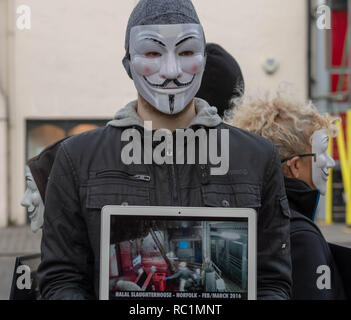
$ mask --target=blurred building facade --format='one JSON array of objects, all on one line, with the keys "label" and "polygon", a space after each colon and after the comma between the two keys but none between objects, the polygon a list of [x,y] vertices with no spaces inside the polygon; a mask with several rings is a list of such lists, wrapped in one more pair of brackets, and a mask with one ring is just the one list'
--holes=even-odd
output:
[{"label": "blurred building facade", "polygon": [[[26,214],[20,203],[25,188],[24,169],[26,160],[39,152],[47,145],[60,138],[102,125],[129,101],[136,98],[136,92],[132,82],[124,71],[121,61],[124,55],[124,38],[128,17],[137,1],[93,0],[0,0],[0,228],[12,223],[18,225],[26,223]],[[300,98],[306,99],[308,95],[308,7],[305,0],[218,0],[193,0],[205,30],[207,41],[219,43],[240,62],[248,91],[277,89],[281,82],[291,83]],[[20,30],[16,23],[21,14],[16,11],[22,4],[31,8],[31,29]],[[263,67],[264,63],[278,67],[271,75]]]},{"label": "blurred building facade", "polygon": [[[349,62],[351,55],[351,30],[350,26],[351,16],[351,0],[309,0],[310,22],[308,27],[309,31],[309,97],[317,106],[320,112],[327,112],[339,116],[342,120],[342,126],[344,135],[340,133],[339,137],[345,138],[344,141],[345,146],[339,145],[340,140],[333,139],[333,156],[336,161],[336,165],[333,169],[329,181],[332,187],[327,197],[330,200],[326,210],[322,210],[323,202],[322,200],[319,213],[326,213],[326,221],[346,223],[351,228],[351,194],[345,187],[346,179],[351,179],[351,175],[347,172],[351,167],[351,118],[350,105],[351,101],[350,88],[350,77],[351,71]],[[319,8],[323,8],[325,4],[329,9],[328,13],[330,20],[329,29],[320,31],[318,28],[318,17],[316,14]],[[339,156],[346,152],[348,157],[344,158]]]}]

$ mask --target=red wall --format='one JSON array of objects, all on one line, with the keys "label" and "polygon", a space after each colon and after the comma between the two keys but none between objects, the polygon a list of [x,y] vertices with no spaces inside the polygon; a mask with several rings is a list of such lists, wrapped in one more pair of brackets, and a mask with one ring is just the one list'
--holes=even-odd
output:
[{"label": "red wall", "polygon": [[[346,42],[348,15],[346,10],[343,11],[339,10],[333,10],[332,13],[332,28],[331,32],[332,36],[332,43],[331,62],[332,68],[342,67],[342,63],[344,46]],[[338,82],[341,77],[342,84],[341,91],[347,91],[348,89],[349,75],[341,76],[337,74],[331,74],[331,81],[330,86],[332,92],[337,92],[338,86]],[[336,139],[334,139],[333,155],[335,160],[339,160],[339,156],[336,141]],[[342,119],[344,131],[344,134],[346,134],[346,114],[338,114]],[[344,67],[348,67],[348,53],[346,59],[346,64]],[[345,139],[346,142],[346,136]]]},{"label": "red wall", "polygon": [[[342,67],[342,62],[344,46],[346,44],[347,22],[347,11],[332,11],[332,31],[331,29],[332,37],[332,50],[331,63],[333,68]],[[339,79],[340,75],[334,73],[331,77],[331,91],[336,93]],[[342,80],[342,92],[347,90],[348,77],[344,76]],[[348,57],[346,58],[346,68],[348,64]]]}]

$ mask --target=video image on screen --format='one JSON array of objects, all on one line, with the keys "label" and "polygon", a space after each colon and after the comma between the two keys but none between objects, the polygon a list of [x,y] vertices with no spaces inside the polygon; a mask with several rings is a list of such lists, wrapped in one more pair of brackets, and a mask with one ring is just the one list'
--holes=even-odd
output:
[{"label": "video image on screen", "polygon": [[111,216],[109,282],[109,299],[132,298],[212,298],[247,299],[248,271],[248,224],[246,219],[238,219],[238,221],[214,221],[184,220],[152,220],[143,218],[131,220],[125,217],[119,217]]}]

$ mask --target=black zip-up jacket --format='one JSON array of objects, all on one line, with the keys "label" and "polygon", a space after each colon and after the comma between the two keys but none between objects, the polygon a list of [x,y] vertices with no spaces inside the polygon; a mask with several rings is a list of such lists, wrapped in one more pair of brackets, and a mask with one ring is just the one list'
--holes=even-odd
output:
[{"label": "black zip-up jacket", "polygon": [[189,127],[229,129],[229,172],[222,176],[214,176],[210,174],[210,165],[165,165],[139,165],[135,164],[125,165],[121,160],[121,150],[128,142],[120,142],[124,129],[133,127],[142,132],[136,112],[136,102],[131,103],[118,113],[115,120],[108,126],[72,137],[63,142],[56,158],[48,183],[42,243],[42,261],[38,270],[39,285],[43,299],[98,299],[100,256],[100,211],[104,205],[122,205],[212,207],[241,207],[254,208],[258,213],[258,252],[257,256],[258,284],[258,299],[289,299],[291,287],[290,226],[290,215],[284,185],[279,157],[272,143],[260,137],[222,123],[214,108],[209,107],[205,101],[196,98],[195,103],[197,115]]},{"label": "black zip-up jacket", "polygon": [[[297,179],[285,178],[285,185],[291,211],[291,246],[292,268],[293,283],[292,292],[292,299],[301,300],[327,300],[346,299],[342,282],[329,246],[327,242],[319,229],[313,221],[319,197],[319,192],[310,188],[305,182]],[[317,281],[320,276],[324,277],[324,271],[317,273],[318,266],[327,266],[330,268],[331,282],[331,289],[320,289],[317,285]]]}]

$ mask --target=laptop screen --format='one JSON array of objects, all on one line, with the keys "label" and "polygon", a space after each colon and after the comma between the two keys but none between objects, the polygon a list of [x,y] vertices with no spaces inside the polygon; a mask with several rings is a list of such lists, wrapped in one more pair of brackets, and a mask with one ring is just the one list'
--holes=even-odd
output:
[{"label": "laptop screen", "polygon": [[249,217],[223,217],[155,216],[115,215],[109,215],[108,260],[108,281],[108,300],[122,299],[222,299],[245,300],[249,298],[248,291],[249,274],[248,270],[249,262]]}]

